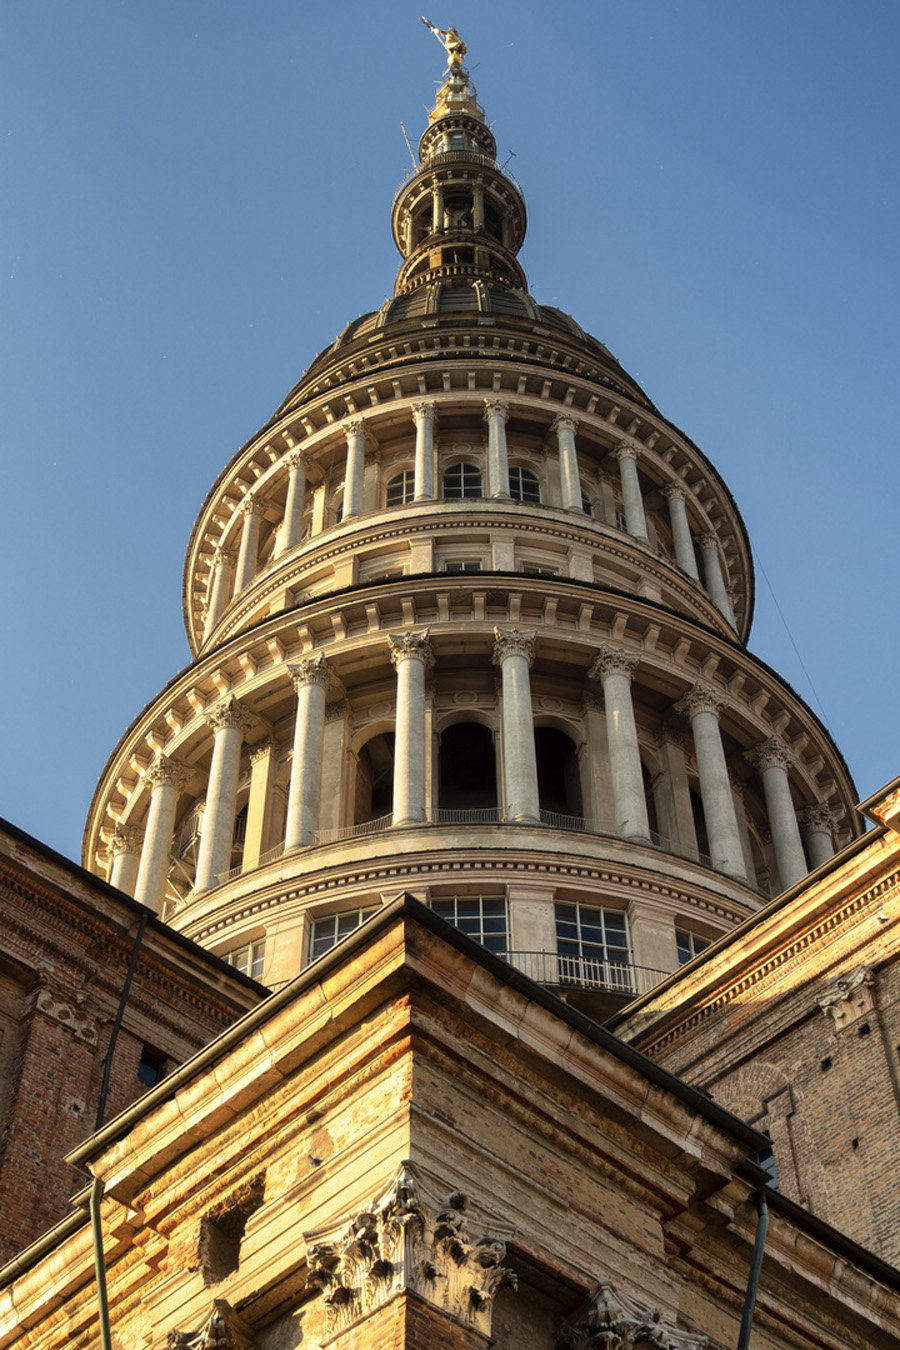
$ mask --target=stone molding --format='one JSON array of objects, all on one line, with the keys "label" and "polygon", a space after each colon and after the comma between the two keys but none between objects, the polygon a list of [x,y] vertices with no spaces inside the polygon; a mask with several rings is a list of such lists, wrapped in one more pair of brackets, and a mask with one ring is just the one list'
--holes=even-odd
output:
[{"label": "stone molding", "polygon": [[588,680],[596,680],[611,675],[622,675],[631,680],[640,660],[639,655],[628,653],[623,649],[607,644],[601,644],[598,649],[598,653],[588,671],[587,676]]},{"label": "stone molding", "polygon": [[820,1009],[833,1020],[835,1031],[842,1030],[856,1022],[859,1018],[874,1011],[876,1007],[876,976],[870,967],[863,965],[850,975],[838,978],[828,988],[826,993],[817,997],[816,1002]]},{"label": "stone molding", "polygon": [[581,1316],[559,1328],[555,1338],[555,1350],[655,1350],[703,1350],[709,1343],[705,1335],[677,1329],[662,1310],[641,1303],[609,1282],[603,1282],[593,1296],[587,1309]]},{"label": "stone molding", "polygon": [[429,631],[426,627],[421,634],[389,634],[388,639],[390,650],[390,658],[394,668],[399,667],[400,663],[407,659],[417,659],[428,669],[434,664],[434,657],[429,636]]},{"label": "stone molding", "polygon": [[37,993],[35,1004],[35,1010],[64,1027],[79,1041],[93,1048],[98,1045],[98,1027],[96,1017],[82,1009],[83,995],[67,996],[63,991],[51,988],[44,978]]},{"label": "stone molding", "polygon": [[276,750],[275,743],[270,737],[249,748],[248,752],[251,765],[271,756]]},{"label": "stone molding", "polygon": [[255,1350],[256,1343],[248,1326],[225,1300],[217,1299],[213,1301],[211,1312],[205,1323],[194,1333],[175,1331],[169,1332],[165,1344],[171,1348],[180,1347],[184,1350]]},{"label": "stone molding", "polygon": [[207,725],[217,732],[225,728],[236,727],[244,731],[253,721],[253,715],[233,694],[229,694],[206,715],[204,719]]},{"label": "stone molding", "polygon": [[326,723],[345,720],[349,716],[350,710],[349,701],[345,698],[326,703],[325,716]]},{"label": "stone molding", "polygon": [[287,666],[297,695],[304,686],[315,685],[327,686],[332,676],[332,670],[323,654],[301,660],[298,664]]},{"label": "stone molding", "polygon": [[514,629],[506,633],[495,627],[494,632],[494,647],[492,657],[492,664],[500,664],[510,656],[520,656],[525,657],[530,667],[533,663],[536,634]]},{"label": "stone molding", "polygon": [[337,1236],[323,1241],[320,1234],[307,1234],[308,1283],[322,1292],[332,1335],[346,1329],[399,1293],[406,1290],[489,1338],[494,1295],[502,1286],[517,1287],[516,1275],[501,1264],[506,1254],[506,1242],[467,1215],[468,1199],[462,1191],[449,1195],[443,1205],[428,1203],[410,1163],[404,1163],[390,1187],[374,1204],[356,1214]]},{"label": "stone molding", "polygon": [[744,757],[753,767],[761,771],[770,767],[779,767],[787,771],[795,765],[797,760],[793,752],[782,742],[777,737],[773,736],[751,749],[745,752]]},{"label": "stone molding", "polygon": [[706,712],[712,713],[718,718],[719,714],[728,706],[728,700],[711,687],[700,682],[696,682],[674,705],[675,710],[692,718],[699,713]]}]

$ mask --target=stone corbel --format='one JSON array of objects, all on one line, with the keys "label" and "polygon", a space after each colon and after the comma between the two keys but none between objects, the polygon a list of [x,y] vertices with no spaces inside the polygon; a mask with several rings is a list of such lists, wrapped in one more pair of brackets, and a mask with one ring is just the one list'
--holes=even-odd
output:
[{"label": "stone corbel", "polygon": [[250,1329],[225,1300],[214,1300],[211,1312],[205,1323],[194,1333],[176,1331],[168,1332],[167,1347],[180,1347],[184,1350],[255,1350],[256,1344]]},{"label": "stone corbel", "polygon": [[816,1001],[821,1010],[832,1018],[836,1032],[851,1026],[861,1018],[875,1011],[876,1005],[876,988],[874,972],[868,966],[860,966],[856,971],[833,982],[824,995],[817,997]]},{"label": "stone corbel", "polygon": [[705,1335],[677,1329],[661,1310],[643,1305],[607,1281],[599,1286],[583,1314],[558,1328],[554,1350],[703,1350],[709,1342]]},{"label": "stone corbel", "polygon": [[516,1287],[516,1275],[502,1264],[510,1231],[505,1225],[476,1223],[465,1194],[458,1191],[435,1205],[426,1199],[422,1183],[409,1162],[404,1164],[392,1185],[377,1202],[356,1214],[335,1237],[323,1232],[306,1234],[309,1285],[322,1291],[332,1335],[352,1325],[402,1291],[410,1291],[468,1327],[490,1338],[493,1298],[503,1286]]}]

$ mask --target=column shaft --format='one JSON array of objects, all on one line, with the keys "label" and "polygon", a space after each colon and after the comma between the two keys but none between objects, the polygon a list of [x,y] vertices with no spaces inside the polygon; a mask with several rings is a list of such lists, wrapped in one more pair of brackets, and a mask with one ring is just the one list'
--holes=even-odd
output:
[{"label": "column shaft", "polygon": [[648,840],[650,833],[638,739],[631,692],[631,679],[639,658],[627,654],[624,650],[604,646],[590,669],[589,678],[602,678],[610,771],[612,781],[616,832],[620,837]]},{"label": "column shaft", "polygon": [[422,635],[390,636],[391,658],[397,670],[396,718],[392,824],[396,826],[424,821],[427,813],[426,784],[426,729],[425,680],[426,670],[431,661],[431,650],[426,629]]},{"label": "column shaft", "polygon": [[563,509],[582,511],[582,495],[575,440],[576,421],[572,418],[562,415],[555,419],[552,428],[557,433],[561,487],[561,502]]},{"label": "column shaft", "polygon": [[693,735],[705,822],[714,868],[746,880],[746,868],[729,775],[720,733],[718,715],[725,702],[712,691],[699,684],[694,686],[676,706],[690,717]]},{"label": "column shaft", "polygon": [[786,889],[803,878],[807,872],[806,860],[801,839],[799,826],[792,798],[788,769],[794,758],[785,746],[773,736],[746,756],[758,771],[761,777],[781,889]]},{"label": "column shaft", "polygon": [[293,548],[300,542],[305,493],[306,475],[308,464],[308,458],[302,451],[294,451],[287,458],[289,472],[287,493],[284,518],[279,548],[279,556]]},{"label": "column shaft", "polygon": [[541,819],[529,671],[534,649],[534,635],[513,631],[506,634],[495,628],[494,664],[500,664],[502,685],[501,733],[505,790],[505,820],[537,822]]},{"label": "column shaft", "polygon": [[327,685],[331,672],[323,656],[306,659],[290,669],[298,699],[297,705],[285,839],[285,852],[312,844],[318,824],[320,809]]},{"label": "column shaft", "polygon": [[636,446],[629,442],[623,442],[614,453],[619,462],[623,505],[627,532],[632,536],[647,541],[648,534],[637,465],[637,456],[639,452]]},{"label": "column shaft", "polygon": [[342,519],[346,520],[359,515],[361,509],[364,460],[365,424],[363,419],[358,419],[346,425],[347,451]]},{"label": "column shaft", "polygon": [[831,859],[835,852],[834,838],[835,820],[829,807],[824,802],[809,808],[803,813],[802,820],[807,856],[811,870],[815,869]]},{"label": "column shaft", "polygon": [[263,504],[251,498],[243,503],[240,508],[244,515],[235,580],[235,594],[239,594],[252,580],[257,570],[260,527],[261,519],[264,508]]},{"label": "column shaft", "polygon": [[230,589],[233,555],[229,550],[216,549],[213,556],[213,561],[207,618],[204,633],[204,642],[223,614],[228,602]]},{"label": "column shaft", "polygon": [[679,484],[673,483],[663,490],[663,496],[668,499],[670,524],[672,531],[676,562],[678,566],[695,580],[699,582],[699,575],[693,543],[685,502],[686,489]]},{"label": "column shaft", "polygon": [[229,696],[213,713],[207,722],[215,730],[215,735],[195,877],[195,892],[200,893],[217,885],[221,874],[229,870],[233,843],[243,731],[249,718],[247,713],[233,696]]},{"label": "column shaft", "polygon": [[142,832],[133,827],[119,825],[115,829],[110,845],[112,864],[109,883],[129,895],[133,897],[140,863]]},{"label": "column shaft", "polygon": [[144,841],[135,889],[135,899],[157,913],[162,908],[169,869],[179,788],[184,776],[183,769],[169,760],[161,756],[148,772],[146,779],[152,790]]},{"label": "column shaft", "polygon": [[725,583],[717,536],[713,533],[707,533],[699,540],[703,559],[706,589],[715,606],[731,625],[735,626],[734,613]]},{"label": "column shaft", "polygon": [[508,457],[505,425],[508,415],[508,407],[503,401],[485,400],[485,418],[488,428],[488,453],[487,457],[488,479],[488,495],[496,498],[510,499]]},{"label": "column shaft", "polygon": [[259,865],[261,855],[269,848],[269,834],[277,757],[274,745],[270,739],[252,747],[250,754],[251,764],[251,780],[247,811],[247,820],[242,860],[242,870],[247,871]]},{"label": "column shaft", "polygon": [[435,408],[433,403],[419,403],[413,405],[413,416],[416,429],[414,500],[433,500],[435,493],[434,450],[434,414]]}]

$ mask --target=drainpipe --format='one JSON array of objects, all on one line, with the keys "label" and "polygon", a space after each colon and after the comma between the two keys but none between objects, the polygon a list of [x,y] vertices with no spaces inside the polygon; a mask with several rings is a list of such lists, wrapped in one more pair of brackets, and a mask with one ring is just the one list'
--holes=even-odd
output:
[{"label": "drainpipe", "polygon": [[112,1343],[110,1327],[108,1298],[106,1281],[100,1206],[103,1193],[103,1181],[98,1177],[94,1177],[90,1197],[90,1208],[97,1290],[101,1350],[112,1350]]},{"label": "drainpipe", "polygon": [[765,1185],[759,1189],[758,1222],[750,1271],[737,1350],[749,1350],[750,1333],[763,1257],[768,1223],[768,1210],[766,1199]]},{"label": "drainpipe", "polygon": [[141,915],[128,968],[114,1022],[104,1062],[104,1067],[98,1103],[98,1109],[94,1129],[95,1134],[102,1127],[104,1118],[114,1052],[137,964],[141,946],[150,913],[150,909],[145,909]]}]

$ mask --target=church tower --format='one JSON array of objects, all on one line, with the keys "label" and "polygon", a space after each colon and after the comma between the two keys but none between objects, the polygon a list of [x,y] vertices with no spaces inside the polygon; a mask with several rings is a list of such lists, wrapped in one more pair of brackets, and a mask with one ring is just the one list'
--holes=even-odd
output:
[{"label": "church tower", "polygon": [[391,300],[354,321],[316,358],[265,426],[228,462],[203,503],[186,552],[184,611],[192,661],[132,723],[103,770],[86,825],[84,862],[188,935],[274,986],[289,979],[400,892],[407,890],[528,975],[593,1011],[645,990],[858,834],[849,772],[827,733],[794,690],[748,651],[754,580],[747,532],[726,485],[704,453],[657,409],[601,341],[530,294],[519,256],[527,227],[523,191],[501,163],[454,30],[444,35],[449,61],[412,170],[395,196],[390,227],[402,259]]}]

